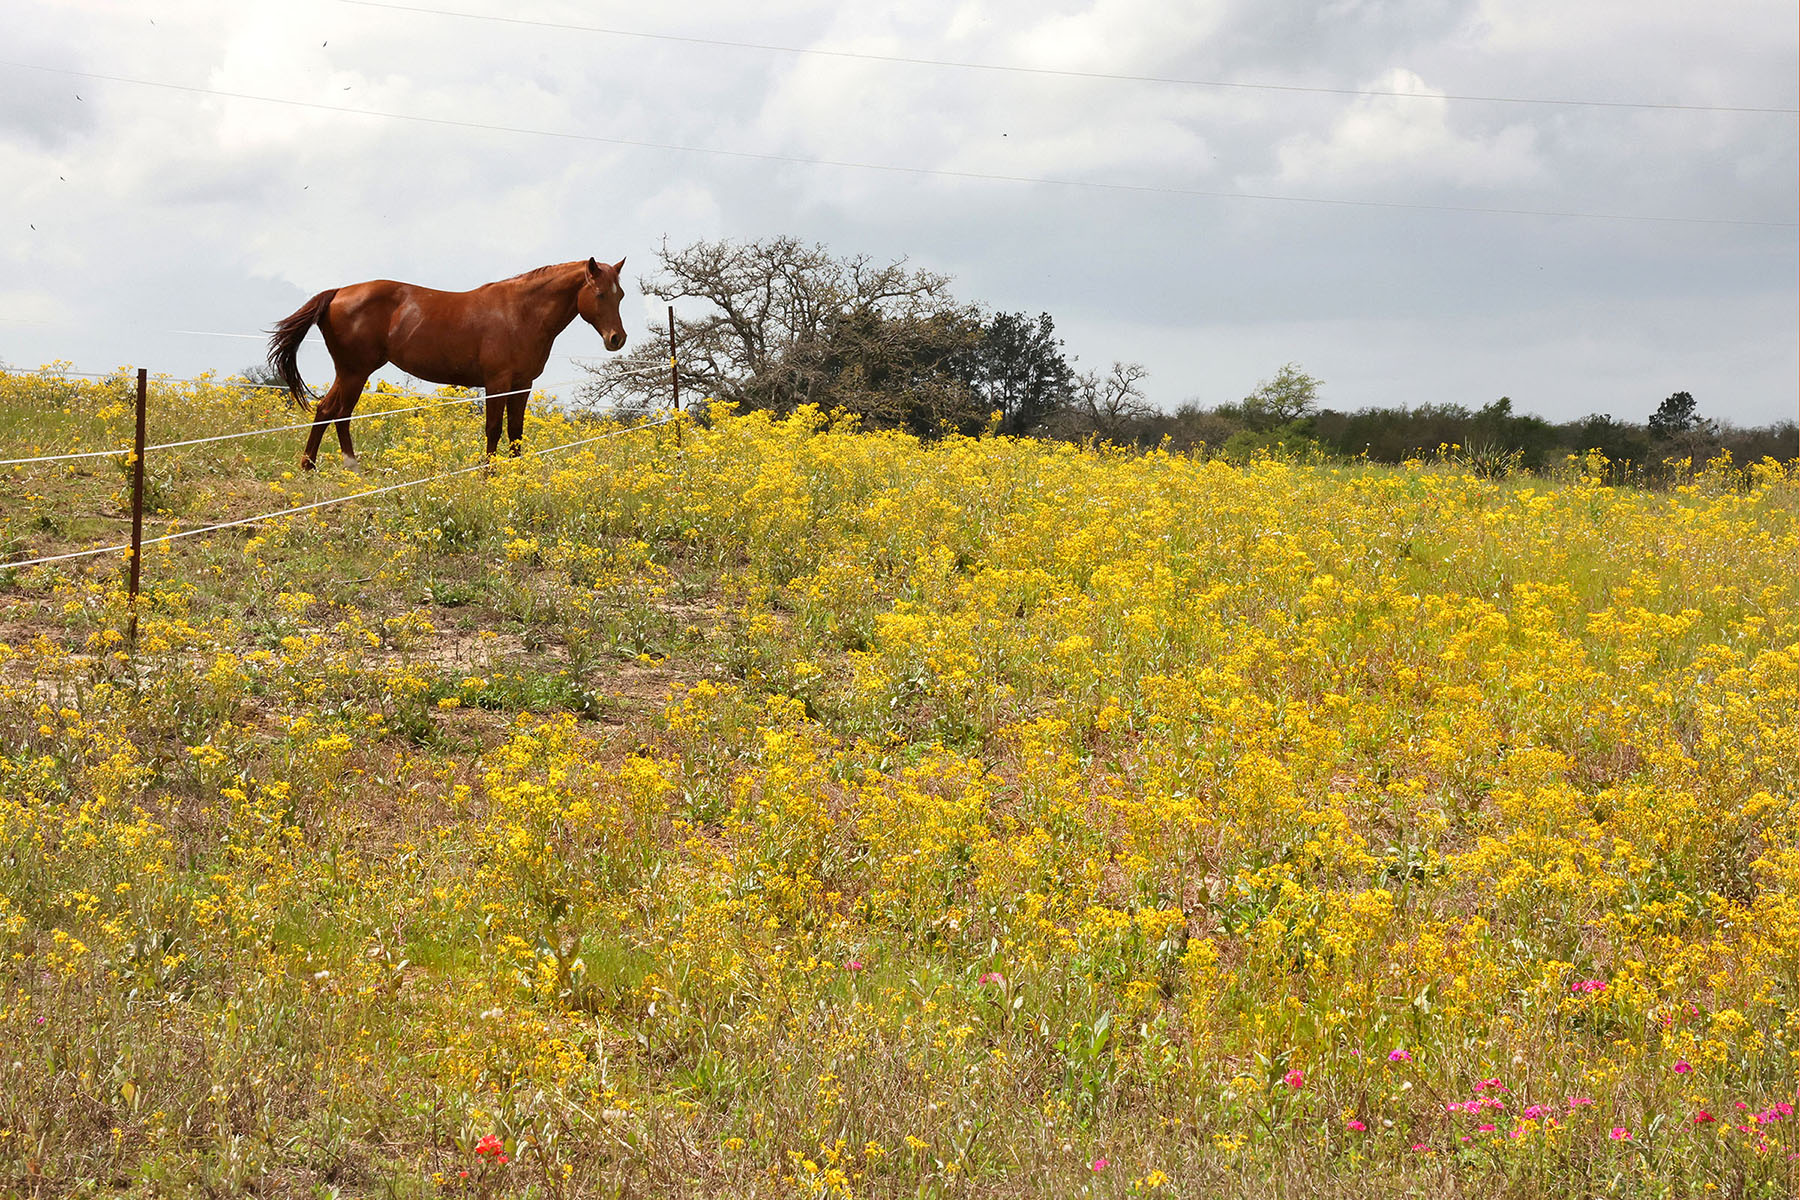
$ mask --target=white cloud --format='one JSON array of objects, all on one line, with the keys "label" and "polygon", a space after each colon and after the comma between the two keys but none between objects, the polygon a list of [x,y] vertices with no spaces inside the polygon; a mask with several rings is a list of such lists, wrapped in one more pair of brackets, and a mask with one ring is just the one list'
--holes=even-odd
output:
[{"label": "white cloud", "polygon": [[43,289],[0,289],[0,319],[12,324],[33,325],[61,325],[73,319],[76,312],[63,299]]},{"label": "white cloud", "polygon": [[[1747,413],[1792,405],[1794,232],[1378,211],[1081,190],[725,158],[402,122],[0,68],[0,319],[0,356],[17,363],[67,357],[104,369],[138,356],[159,370],[231,369],[256,349],[168,330],[254,331],[323,287],[381,275],[459,288],[577,255],[629,256],[628,276],[652,269],[657,242],[784,234],[957,273],[961,295],[1009,309],[1049,310],[1085,366],[1125,357],[1149,364],[1153,398],[1230,399],[1294,358],[1350,396],[1419,403],[1456,381],[1527,371],[1543,385],[1521,400],[1549,411],[1636,410],[1653,379],[1701,381]],[[55,66],[459,120],[694,146],[992,174],[1496,207],[1793,219],[1797,151],[1793,118],[1477,104],[1444,98],[1454,92],[1792,103],[1795,9],[1769,0],[1704,10],[1666,0],[1569,5],[1558,0],[1207,0],[966,0],[939,9],[790,1],[747,9],[721,0],[655,11],[566,0],[517,0],[505,14],[723,39],[1085,71],[1409,91],[1412,97],[1356,98],[961,70],[606,36],[333,4],[265,5],[169,0],[145,10],[96,0],[17,0],[8,9],[9,56]],[[1509,331],[1503,350],[1472,338],[1482,328]],[[1746,353],[1748,328],[1772,347],[1766,360]],[[599,353],[576,329],[565,352]]]},{"label": "white cloud", "polygon": [[1510,124],[1488,133],[1454,129],[1452,107],[1441,89],[1429,87],[1415,72],[1395,67],[1366,85],[1370,91],[1399,92],[1402,96],[1363,96],[1352,100],[1325,135],[1303,132],[1283,141],[1277,151],[1279,182],[1312,187],[1324,194],[1355,195],[1402,185],[1411,188],[1445,183],[1464,188],[1509,188],[1538,182],[1547,174],[1537,149],[1535,131],[1527,125]]}]

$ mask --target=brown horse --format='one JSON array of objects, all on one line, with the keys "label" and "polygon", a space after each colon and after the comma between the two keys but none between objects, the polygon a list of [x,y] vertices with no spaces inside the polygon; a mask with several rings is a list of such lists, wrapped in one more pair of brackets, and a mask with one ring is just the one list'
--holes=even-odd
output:
[{"label": "brown horse", "polygon": [[590,259],[539,268],[465,292],[446,292],[389,280],[376,280],[321,292],[273,328],[267,361],[298,402],[308,396],[297,366],[297,352],[310,326],[318,325],[334,364],[335,380],[318,404],[300,464],[311,470],[327,426],[335,420],[341,452],[347,464],[356,464],[348,423],[370,374],[390,362],[412,375],[434,383],[486,389],[487,453],[496,453],[504,415],[511,452],[518,455],[529,391],[547,361],[555,338],[579,315],[599,332],[608,350],[618,351],[627,341],[619,312],[623,259],[609,266]]}]

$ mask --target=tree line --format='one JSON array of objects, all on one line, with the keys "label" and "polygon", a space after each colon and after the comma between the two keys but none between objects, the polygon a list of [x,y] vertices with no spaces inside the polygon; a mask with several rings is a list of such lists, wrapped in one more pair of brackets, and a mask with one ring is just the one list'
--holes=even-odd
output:
[{"label": "tree line", "polygon": [[1212,450],[1230,458],[1265,452],[1356,458],[1387,463],[1444,455],[1487,475],[1545,471],[1570,457],[1597,451],[1609,461],[1604,473],[1613,482],[1660,483],[1726,454],[1738,465],[1770,458],[1791,463],[1800,451],[1800,426],[1792,421],[1749,429],[1700,415],[1694,396],[1683,390],[1668,396],[1641,423],[1597,413],[1561,423],[1514,411],[1509,396],[1475,409],[1452,403],[1366,408],[1349,413],[1319,406],[1320,382],[1290,362],[1240,403],[1204,408],[1191,403],[1147,418],[1135,432],[1136,444]]},{"label": "tree line", "polygon": [[[863,256],[838,257],[822,246],[779,237],[761,241],[702,241],[677,249],[664,242],[643,289],[676,308],[677,374],[683,394],[783,414],[805,405],[853,414],[868,426],[901,428],[927,438],[954,432],[1078,439],[1241,457],[1261,452],[1356,457],[1387,463],[1448,452],[1485,472],[1545,469],[1571,455],[1600,450],[1618,478],[1653,479],[1684,458],[1700,464],[1728,451],[1736,462],[1795,458],[1800,431],[1793,422],[1748,430],[1702,416],[1692,395],[1677,391],[1639,423],[1598,414],[1562,424],[1515,412],[1506,396],[1476,410],[1453,404],[1337,411],[1320,405],[1321,382],[1290,362],[1241,401],[1209,407],[1188,403],[1164,413],[1146,401],[1142,365],[1116,361],[1105,371],[1078,371],[1047,314],[991,312],[953,297],[948,276]],[[595,364],[577,402],[625,413],[646,412],[667,403],[670,369],[666,344],[652,336],[625,353]]]}]

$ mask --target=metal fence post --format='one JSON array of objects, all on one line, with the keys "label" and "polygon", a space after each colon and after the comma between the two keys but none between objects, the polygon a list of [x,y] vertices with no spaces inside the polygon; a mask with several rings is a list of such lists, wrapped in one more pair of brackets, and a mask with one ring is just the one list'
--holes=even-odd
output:
[{"label": "metal fence post", "polygon": [[137,373],[135,429],[132,484],[132,524],[128,582],[128,645],[135,652],[137,642],[138,622],[137,604],[140,585],[146,430],[147,369],[139,368]]},{"label": "metal fence post", "polygon": [[672,408],[674,413],[677,437],[677,447],[679,452],[682,444],[681,419],[681,408],[679,396],[679,382],[676,351],[675,317],[672,304],[667,307],[669,331],[669,361],[671,370],[672,400]]}]

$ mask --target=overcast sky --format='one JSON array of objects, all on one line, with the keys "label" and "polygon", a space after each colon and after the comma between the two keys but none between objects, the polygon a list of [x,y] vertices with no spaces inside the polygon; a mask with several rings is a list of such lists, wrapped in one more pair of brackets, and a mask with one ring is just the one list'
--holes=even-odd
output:
[{"label": "overcast sky", "polygon": [[[1500,395],[1555,420],[1601,411],[1640,421],[1674,390],[1692,391],[1703,414],[1754,424],[1796,416],[1798,123],[1794,114],[1490,102],[1471,96],[1794,109],[1798,26],[1793,0],[1274,0],[627,4],[590,0],[417,0],[436,13],[340,0],[0,1],[0,360],[17,367],[66,358],[82,369],[235,370],[262,358],[256,334],[323,288],[383,276],[458,290],[549,262],[627,256],[627,281],[652,268],[658,243],[786,235],[952,274],[957,296],[1000,310],[1050,313],[1080,368],[1141,361],[1157,404],[1234,402],[1290,360],[1323,380],[1327,406],[1486,404]],[[543,383],[579,377],[569,358],[605,354],[594,332],[579,322],[561,337]],[[630,287],[627,329],[639,339],[663,316]],[[329,361],[315,332],[301,361],[315,387],[329,382]],[[338,107],[506,128],[485,129],[341,112]],[[1253,88],[1079,76],[1072,73],[1271,85]],[[1031,69],[1006,71],[884,60],[878,56]]]}]

